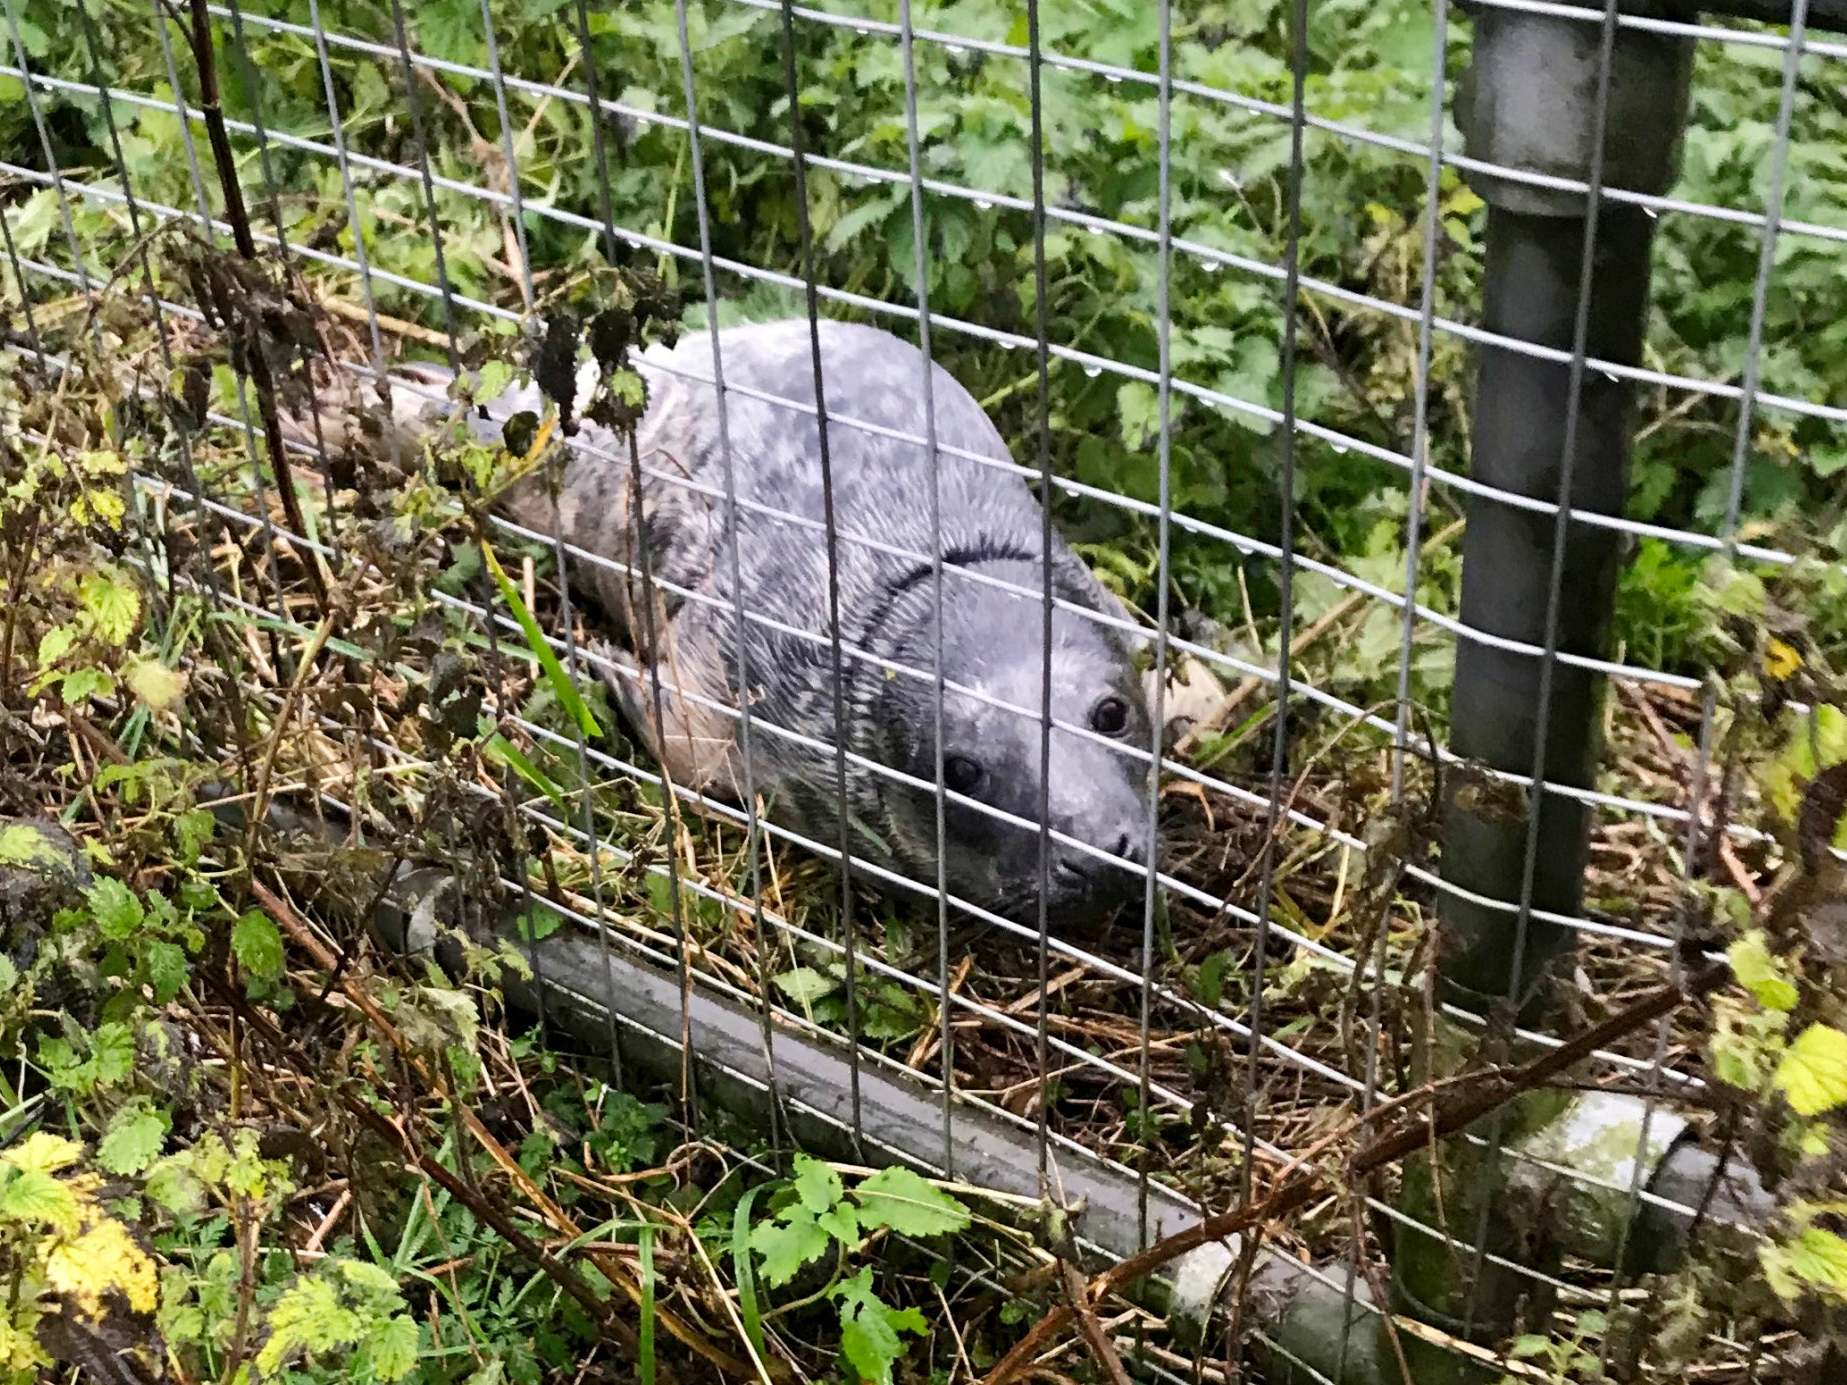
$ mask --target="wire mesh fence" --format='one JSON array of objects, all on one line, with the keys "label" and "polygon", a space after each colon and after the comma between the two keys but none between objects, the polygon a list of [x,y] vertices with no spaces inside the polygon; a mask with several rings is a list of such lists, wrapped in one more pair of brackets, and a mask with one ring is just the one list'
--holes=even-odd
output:
[{"label": "wire mesh fence", "polygon": [[[1373,1379],[1480,1368],[1520,1334],[1638,1304],[1635,1281],[1688,1222],[1761,1216],[1761,1188],[1725,1148],[1704,1040],[1677,1012],[1600,1039],[1597,1022],[1706,968],[1713,882],[1754,904],[1784,848],[1716,748],[1738,718],[1705,585],[1713,572],[1835,573],[1828,479],[1842,453],[1840,274],[1839,13],[1819,0],[1714,14],[1499,0],[1468,6],[997,4],[555,4],[6,4],[6,262],[16,305],[6,345],[20,390],[58,392],[78,357],[110,359],[197,417],[129,464],[141,541],[122,561],[244,623],[272,717],[312,707],[291,786],[334,816],[379,830],[378,785],[440,775],[438,647],[483,650],[490,739],[480,775],[423,805],[426,845],[504,808],[516,847],[451,887],[441,908],[510,916],[535,968],[534,1005],[571,1011],[621,1060],[651,1033],[784,1136],[818,1119],[854,1150],[1021,1194],[1092,1198],[1078,1235],[1121,1257],[1282,1183],[1343,1119],[1377,1120],[1486,1049],[1498,1064],[1561,1050],[1580,1060],[1549,1110],[1496,1111],[1390,1186],[1366,1176],[1292,1220],[1271,1252],[1285,1308],[1229,1312],[1278,1378]],[[467,502],[437,582],[400,597],[446,632],[424,645],[345,628],[388,585],[382,553],[492,470],[487,454],[552,460],[550,485]],[[346,705],[304,693],[323,650],[421,701]],[[1772,1379],[1788,1338],[1734,1340],[1707,1332],[1701,1371]],[[1797,637],[1759,608],[1731,609],[1819,666],[1836,632],[1825,610]],[[1589,1353],[1672,1367],[1598,1328]],[[678,1089],[693,1130],[712,1119],[687,1067]],[[437,437],[451,451],[441,486],[416,461]],[[112,301],[151,314],[153,336],[131,337]],[[58,433],[15,409],[16,446]]]}]

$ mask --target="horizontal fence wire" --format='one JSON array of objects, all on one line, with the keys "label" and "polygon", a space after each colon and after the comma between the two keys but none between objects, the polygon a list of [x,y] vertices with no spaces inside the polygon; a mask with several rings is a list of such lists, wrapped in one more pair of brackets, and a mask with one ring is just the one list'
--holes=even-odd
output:
[{"label": "horizontal fence wire", "polygon": [[[1431,134],[1422,142],[1176,77],[1171,71],[1164,27],[1157,73],[975,35],[910,25],[908,2],[898,21],[781,4],[777,0],[728,0],[726,7],[781,16],[790,47],[808,29],[850,29],[862,39],[901,45],[910,104],[906,167],[881,166],[721,128],[693,113],[698,92],[684,5],[677,5],[686,115],[682,117],[599,96],[593,84],[580,88],[503,71],[488,7],[481,8],[491,61],[485,69],[436,57],[416,48],[400,17],[395,42],[209,5],[229,48],[233,31],[240,52],[254,33],[308,41],[324,78],[330,115],[337,99],[329,54],[379,63],[401,82],[415,104],[418,74],[486,83],[496,102],[513,175],[510,191],[437,172],[421,147],[415,164],[356,148],[336,114],[325,140],[232,116],[225,118],[232,133],[261,150],[269,195],[278,195],[269,166],[269,150],[285,150],[338,170],[352,252],[349,255],[257,230],[256,241],[286,251],[292,261],[351,276],[362,298],[373,359],[337,363],[354,381],[376,380],[387,365],[376,298],[377,285],[442,304],[445,350],[458,346],[457,312],[486,322],[519,323],[525,313],[459,292],[440,271],[429,281],[397,273],[372,262],[362,228],[362,210],[382,186],[402,184],[425,198],[425,226],[436,235],[439,197],[463,198],[511,215],[524,244],[529,219],[698,265],[717,368],[709,374],[649,359],[646,369],[715,388],[722,420],[726,396],[747,398],[814,419],[824,439],[830,429],[857,430],[1031,480],[1044,480],[1048,502],[1053,491],[1156,522],[1163,612],[1168,576],[1167,532],[1182,533],[1224,545],[1228,561],[1258,559],[1275,567],[1284,595],[1282,640],[1274,662],[1243,658],[1169,630],[1164,619],[1152,631],[1055,597],[1047,583],[1038,587],[944,567],[939,544],[931,554],[738,496],[644,460],[600,451],[592,443],[578,449],[612,466],[632,466],[652,485],[672,487],[804,532],[824,529],[830,546],[836,543],[930,565],[940,594],[945,583],[976,582],[1043,605],[1048,641],[1053,610],[1094,621],[1152,645],[1157,670],[1165,667],[1171,651],[1240,679],[1254,679],[1275,696],[1274,759],[1265,792],[1202,769],[1156,747],[1129,746],[1050,714],[1050,684],[1039,707],[1024,706],[947,677],[941,667],[919,667],[858,647],[839,630],[802,629],[649,572],[645,555],[636,567],[497,516],[488,521],[497,535],[551,548],[559,589],[568,603],[571,571],[599,570],[709,606],[735,618],[740,645],[750,624],[934,687],[940,742],[941,699],[946,689],[1041,725],[1048,748],[1051,729],[1084,738],[1172,782],[1192,786],[1276,824],[1266,833],[1264,852],[1280,851],[1291,828],[1360,859],[1377,849],[1334,817],[1285,800],[1285,732],[1290,708],[1302,702],[1378,736],[1379,743],[1440,766],[1462,762],[1439,740],[1420,732],[1405,717],[1412,639],[1419,630],[1640,686],[1711,698],[1705,677],[1625,661],[1605,660],[1495,636],[1418,599],[1415,537],[1401,592],[1295,550],[1286,507],[1280,543],[1188,514],[1168,494],[1169,394],[1281,429],[1285,458],[1303,443],[1356,454],[1403,478],[1412,492],[1413,534],[1430,535],[1424,482],[1447,494],[1490,500],[1555,520],[1562,553],[1565,533],[1583,526],[1718,554],[1725,559],[1789,566],[1799,555],[1741,541],[1734,499],[1727,523],[1718,535],[1563,506],[1558,501],[1514,494],[1431,463],[1423,434],[1430,342],[1436,337],[1596,372],[1616,380],[1738,405],[1738,457],[1754,410],[1822,423],[1847,423],[1847,406],[1762,390],[1757,350],[1761,346],[1764,282],[1760,278],[1753,304],[1753,346],[1739,384],[1589,357],[1500,335],[1435,311],[1428,245],[1419,303],[1407,305],[1298,272],[1293,248],[1280,264],[1173,235],[1165,186],[1172,103],[1181,97],[1295,127],[1295,173],[1302,167],[1300,140],[1307,131],[1415,159],[1428,167],[1428,193],[1433,199],[1442,170],[1488,174],[1554,192],[1585,193],[1597,202],[1639,207],[1651,214],[1711,220],[1759,233],[1767,248],[1777,238],[1804,238],[1830,245],[1847,241],[1847,228],[1782,218],[1775,190],[1761,212],[1605,187],[1490,165],[1444,147],[1441,70],[1433,85]],[[1375,985],[1383,986],[1403,975],[1385,961],[1357,958],[1272,915],[1267,862],[1256,906],[1206,889],[1156,864],[1142,864],[1053,829],[1042,810],[1038,823],[945,788],[939,764],[934,782],[850,750],[845,737],[808,734],[737,705],[677,687],[676,696],[738,723],[746,747],[764,737],[835,756],[842,784],[848,769],[935,794],[940,845],[945,802],[1016,827],[1038,829],[1047,843],[1109,862],[1144,878],[1149,921],[1143,926],[1139,967],[1057,936],[1042,919],[1035,928],[952,896],[939,869],[934,882],[909,877],[853,858],[850,874],[925,899],[936,905],[938,975],[934,979],[889,962],[860,942],[851,923],[840,938],[810,927],[765,902],[758,855],[771,842],[824,859],[846,861],[852,855],[844,833],[837,844],[807,837],[761,816],[749,791],[741,807],[668,781],[641,765],[588,744],[582,732],[564,737],[508,707],[495,707],[501,723],[577,759],[582,817],[552,813],[541,799],[520,804],[520,813],[555,839],[574,844],[592,865],[586,908],[560,910],[604,945],[663,968],[680,970],[707,989],[810,1033],[826,1032],[797,1007],[774,999],[767,971],[757,976],[727,974],[702,948],[693,946],[683,922],[681,893],[750,915],[758,932],[845,960],[853,1059],[892,1066],[897,1060],[873,1046],[861,1046],[852,1013],[854,977],[860,970],[915,992],[940,1012],[940,1078],[896,1064],[943,1090],[943,1171],[952,1173],[954,1107],[973,1103],[1022,1127],[1035,1124],[990,1095],[969,1089],[955,1077],[951,1039],[959,1017],[1038,1044],[1036,1123],[1043,1150],[1086,1148],[1051,1123],[1045,1085],[1068,1072],[1087,1071],[1183,1118],[1195,1107],[1194,1098],[1150,1077],[1148,1015],[1154,1004],[1187,1014],[1204,1027],[1251,1046],[1246,1082],[1254,1085],[1261,1060],[1323,1083],[1338,1098],[1370,1106],[1376,1100],[1378,1072],[1350,1072],[1265,1029],[1262,1016],[1248,1024],[1224,1009],[1203,1006],[1181,989],[1155,979],[1151,950],[1156,889],[1256,931],[1260,1000],[1265,938],[1273,936],[1298,957],[1312,958],[1346,975],[1372,967]],[[717,277],[807,292],[812,313],[821,302],[917,329],[929,361],[931,336],[964,338],[1035,354],[1042,407],[1052,366],[1155,387],[1163,404],[1159,432],[1161,495],[1156,503],[1053,473],[1043,452],[1038,466],[956,448],[934,437],[882,427],[854,415],[722,379]],[[913,45],[1016,62],[1028,70],[1036,102],[1041,69],[1150,88],[1161,106],[1162,193],[1156,227],[924,175],[917,126]],[[1405,324],[1421,333],[1417,434],[1407,452],[1344,433],[1297,414],[1285,350],[1284,405],[1240,397],[1174,373],[1165,335],[1171,329],[1165,309],[1169,264],[1184,258],[1206,272],[1230,271],[1284,292],[1291,303],[1297,293]],[[920,288],[927,282],[923,263],[924,196],[965,204],[982,211],[1016,211],[1032,220],[1041,267],[1048,226],[1096,235],[1157,253],[1163,309],[1160,360],[1154,369],[1049,340],[1042,316],[1034,336],[933,310]],[[713,252],[700,144],[772,160],[799,179],[806,170],[826,170],[851,186],[902,190],[913,211],[919,295],[914,303],[891,302],[817,280],[811,264],[800,274],[740,261]],[[509,98],[560,102],[641,127],[686,135],[694,152],[699,244],[689,245],[617,221],[606,202],[600,216],[549,204],[521,184],[509,124]],[[126,277],[104,261],[87,260],[71,209],[79,203],[155,224],[198,228],[209,235],[229,236],[191,144],[205,115],[179,95],[182,90],[163,20],[154,12],[171,80],[168,97],[38,71],[14,22],[11,61],[0,63],[0,75],[23,82],[28,93],[98,99],[105,105],[177,118],[183,131],[195,195],[194,209],[154,203],[136,193],[123,166],[119,187],[50,165],[51,145],[45,142],[46,170],[0,161],[0,173],[27,187],[51,188],[57,199],[68,263],[59,264],[49,246],[39,257],[14,251],[10,232],[5,250],[29,316],[34,284],[77,287],[87,295]],[[1388,716],[1307,681],[1291,666],[1289,585],[1297,573],[1312,575],[1392,616],[1402,633],[1398,703]],[[590,811],[593,772],[653,786],[669,805],[670,821],[679,804],[740,829],[750,848],[748,891],[681,873],[672,851],[663,863],[603,839]],[[1035,1015],[1028,1017],[950,990],[947,907],[1041,951]],[[1111,1057],[1049,1031],[1049,958],[1133,990],[1140,998],[1141,1042],[1136,1052]],[[1784,52],[1793,74],[1798,57],[1847,58],[1847,45],[1803,35],[1799,20],[1791,36],[1524,0],[1484,0],[1480,8],[1534,14],[1719,45]],[[1702,734],[1696,774],[1683,804],[1547,781],[1532,775],[1495,770],[1494,778],[1522,790],[1557,795],[1613,816],[1675,829],[1687,837],[1680,859],[1689,863],[1700,827],[1709,746]],[[1470,902],[1574,929],[1585,938],[1662,953],[1661,962],[1678,969],[1681,920],[1667,918],[1658,932],[1589,916],[1560,914],[1521,902],[1487,899],[1409,861],[1404,874],[1435,896],[1466,897]],[[166,479],[138,472],[136,493],[172,521],[174,502],[258,532],[267,548],[339,559],[337,537],[295,533],[261,514]],[[605,901],[604,859],[668,881],[673,932],[650,929],[627,916],[617,925]],[[573,677],[614,682],[640,677],[634,661],[581,642],[568,604],[546,641],[567,663]],[[518,621],[491,606],[440,592],[431,599],[465,621],[501,655],[524,660]],[[1634,1073],[1647,1081],[1652,1105],[1664,1087],[1685,1090],[1704,1085],[1669,1063],[1667,1028],[1662,1025],[1647,1059],[1601,1052],[1597,1057],[1609,1068]],[[298,636],[308,632],[282,608],[217,592],[212,599]],[[1229,1127],[1248,1154],[1287,1162],[1291,1151],[1259,1134],[1255,1118]],[[162,295],[152,282],[129,289],[159,313],[197,323],[202,315]],[[1480,1248],[1487,1262],[1583,1297],[1584,1289]],[[1634,1180],[1611,1190],[1637,1202],[1692,1215]],[[429,769],[397,745],[369,736],[368,744],[400,770]],[[262,485],[248,403],[243,417],[214,413],[214,423],[243,433]],[[33,340],[3,344],[8,355],[59,360]],[[1765,833],[1736,822],[1721,825],[1727,840],[1765,842]],[[526,879],[501,878],[510,899],[531,901]],[[1324,1281],[1353,1297],[1352,1264]],[[1376,1198],[1366,1205],[1389,1221],[1411,1218]],[[1779,155],[1788,141],[1788,89],[1779,116]],[[1369,1022],[1376,1057],[1381,1020],[1376,1007]],[[1551,1035],[1521,1030],[1535,1044],[1557,1044]],[[1466,1249],[1451,1231],[1415,1224]],[[1584,1181],[1583,1171],[1548,1166],[1552,1173]],[[317,456],[312,444],[290,442],[297,455]],[[520,294],[529,305],[535,296],[529,273]],[[1445,1012],[1468,1023],[1473,1017],[1451,1005]],[[1037,437],[1043,443],[1049,429],[1042,412]],[[601,150],[604,122],[591,123]],[[1254,1108],[1256,1086],[1247,1088],[1247,1108]],[[1712,716],[1710,701],[1701,710],[1704,728]],[[1532,1160],[1534,1155],[1510,1150],[1509,1157]],[[360,174],[387,181],[362,185]],[[853,914],[852,900],[843,901],[842,915]]]}]

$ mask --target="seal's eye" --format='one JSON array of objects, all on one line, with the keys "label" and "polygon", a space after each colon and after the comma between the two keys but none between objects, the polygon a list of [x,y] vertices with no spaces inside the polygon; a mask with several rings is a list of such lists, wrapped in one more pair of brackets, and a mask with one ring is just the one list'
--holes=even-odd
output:
[{"label": "seal's eye", "polygon": [[1111,695],[1099,701],[1093,709],[1090,718],[1093,729],[1102,734],[1112,736],[1120,735],[1127,729],[1129,717],[1128,705],[1121,699]]},{"label": "seal's eye", "polygon": [[945,785],[950,789],[963,794],[970,794],[979,786],[984,777],[984,769],[976,762],[963,756],[950,756],[945,759],[943,768]]}]

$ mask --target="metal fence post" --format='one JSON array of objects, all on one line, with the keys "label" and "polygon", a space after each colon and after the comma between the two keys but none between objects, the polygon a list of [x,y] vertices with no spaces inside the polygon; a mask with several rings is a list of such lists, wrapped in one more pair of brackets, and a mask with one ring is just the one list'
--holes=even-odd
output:
[{"label": "metal fence post", "polygon": [[[1573,517],[1621,514],[1626,498],[1634,384],[1599,364],[1636,364],[1644,338],[1654,217],[1642,207],[1597,198],[1601,186],[1659,195],[1674,181],[1688,98],[1692,45],[1679,39],[1619,26],[1600,4],[1579,19],[1490,9],[1476,15],[1470,69],[1458,92],[1458,117],[1470,157],[1550,181],[1470,171],[1469,184],[1488,204],[1483,326],[1529,349],[1487,344],[1479,352],[1471,477],[1510,496],[1471,495],[1464,552],[1462,622],[1501,643],[1459,641],[1451,725],[1451,749],[1475,765],[1574,788],[1593,788],[1600,752],[1601,676],[1580,661],[1603,656],[1622,549],[1620,533]],[[1441,905],[1440,998],[1482,1016],[1512,1007],[1527,1023],[1543,1022],[1547,981],[1570,952],[1574,932],[1557,918],[1579,913],[1589,844],[1585,802],[1548,788],[1532,824],[1529,791],[1476,774],[1450,774],[1446,789],[1442,874],[1472,897],[1446,892]],[[1510,1329],[1534,1280],[1455,1246],[1485,1237],[1503,1258],[1543,1266],[1544,1240],[1502,1196],[1499,1151],[1457,1139],[1446,1149],[1443,1168],[1409,1165],[1399,1206],[1424,1224],[1450,1228],[1450,1239],[1401,1228],[1393,1245],[1394,1287],[1402,1308],[1459,1334],[1492,1340]],[[1540,1094],[1496,1124],[1488,1142],[1522,1138],[1561,1114],[1564,1094]],[[1474,1033],[1447,1024],[1423,1059],[1426,1076],[1442,1075],[1474,1047]]]}]

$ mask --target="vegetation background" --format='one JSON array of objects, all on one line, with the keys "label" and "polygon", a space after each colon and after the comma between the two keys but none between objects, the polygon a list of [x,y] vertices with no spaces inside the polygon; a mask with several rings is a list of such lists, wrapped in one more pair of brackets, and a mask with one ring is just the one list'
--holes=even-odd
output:
[{"label": "vegetation background", "polygon": [[[804,1163],[772,1187],[731,1155],[680,1142],[664,1110],[581,1070],[437,977],[365,974],[391,1026],[367,1030],[282,912],[247,893],[252,867],[197,802],[198,776],[160,736],[210,621],[157,608],[118,564],[88,565],[85,546],[122,523],[119,419],[104,416],[71,466],[8,454],[8,534],[34,532],[9,560],[8,716],[59,707],[33,752],[10,751],[9,812],[39,800],[81,836],[92,875],[42,951],[7,962],[5,1037],[17,1071],[0,1082],[0,1243],[14,1288],[0,1359],[22,1381],[46,1366],[53,1304],[121,1302],[149,1316],[187,1379],[528,1381],[654,1374],[654,1330],[673,1331],[662,1275],[702,1276],[743,1315],[734,1339],[814,1362],[837,1346],[866,1378],[957,1370],[961,1340],[905,1349],[952,1294],[975,1362],[992,1360],[1022,1310],[968,1305],[925,1257],[880,1261],[882,1237],[967,1231],[971,1211],[952,1193]],[[256,227],[303,251],[316,291],[361,323],[368,294],[411,352],[447,329],[436,260],[458,296],[521,311],[520,258],[543,294],[589,278],[600,263],[598,209],[648,241],[698,248],[674,5],[492,0],[493,52],[477,0],[423,0],[401,16],[414,49],[465,70],[502,66],[525,220],[512,236],[495,89],[452,67],[405,89],[391,4],[268,0],[218,17],[224,110],[240,126],[233,145]],[[151,0],[7,0],[0,119],[9,254],[72,268],[73,239],[99,283],[135,262],[123,175],[143,211],[223,209],[200,132],[148,103],[201,99],[183,34]],[[924,221],[936,357],[988,407],[1023,463],[1036,461],[1033,358],[941,320],[1034,335],[1025,64],[974,44],[1025,44],[1020,7],[997,0],[917,5],[917,26],[969,40],[917,44],[918,116],[929,178]],[[1189,3],[1174,20],[1173,234],[1242,260],[1281,264],[1290,87],[1285,3]],[[1271,541],[1287,503],[1300,552],[1391,591],[1404,588],[1407,475],[1358,448],[1301,440],[1293,496],[1280,495],[1279,435],[1262,418],[1175,398],[1174,504],[1207,527]],[[1450,167],[1427,209],[1423,158],[1317,127],[1306,135],[1302,276],[1417,310],[1426,214],[1438,218],[1434,311],[1468,323],[1478,315],[1485,208]],[[687,4],[716,257],[794,279],[801,272],[778,13],[745,0]],[[1752,416],[1744,497],[1748,538],[1811,558],[1794,612],[1805,665],[1823,670],[1847,637],[1842,426],[1765,407]],[[1430,140],[1433,15],[1420,0],[1321,0],[1310,6],[1308,109],[1315,117],[1420,145]],[[1156,214],[1156,97],[1152,82],[1050,67],[1043,84],[1048,202],[1152,231]],[[1298,307],[1297,410],[1363,444],[1409,453],[1418,373],[1416,324],[1309,288]],[[1759,240],[1754,227],[1675,212],[1661,218],[1645,365],[1733,384],[1743,369]],[[903,74],[896,40],[858,24],[798,23],[799,120],[810,152],[896,175],[907,169]],[[1281,405],[1281,282],[1183,251],[1172,260],[1173,362],[1179,378],[1272,408]],[[1770,168],[1782,55],[1772,48],[1701,43],[1678,197],[1740,211],[1761,208]],[[1158,263],[1149,242],[1056,222],[1045,244],[1050,337],[1093,356],[1153,369]],[[1623,572],[1616,631],[1620,658],[1703,677],[1715,659],[1715,610],[1791,612],[1712,575],[1702,547],[1643,537]],[[1737,406],[1653,387],[1642,391],[1628,515],[1670,529],[1716,534],[1724,515]],[[1840,241],[1781,236],[1765,317],[1764,391],[1847,406],[1847,283]],[[1154,389],[1066,362],[1052,367],[1048,446],[1058,474],[1139,502],[1156,498]],[[911,205],[904,185],[813,166],[807,199],[822,284],[879,303],[914,302]],[[605,1296],[632,1285],[638,1334],[521,1257],[476,1187],[441,1180],[470,1139],[452,1092],[491,1092],[490,1133],[549,1246],[602,1245]],[[1279,645],[1275,565],[1207,533],[1175,532],[1171,603],[1205,639],[1267,662]],[[1834,1014],[1788,945],[1748,951],[1754,984],[1718,1040],[1728,1079],[1749,1092],[1776,1086],[1803,1019]],[[1788,150],[1787,217],[1847,229],[1847,95],[1837,58],[1805,58]],[[1141,0],[1060,0],[1042,7],[1047,50],[1153,74],[1159,10]],[[1060,522],[1106,579],[1145,611],[1156,600],[1153,522],[1098,498],[1058,497]],[[1305,664],[1315,685],[1365,705],[1394,692],[1400,618],[1375,605]],[[1464,342],[1439,331],[1428,377],[1430,463],[1466,475],[1471,361]],[[395,1182],[353,1171],[391,1145],[354,1109],[317,1106],[301,1077],[323,1061],[360,1078],[427,1160]],[[1847,1293],[1847,1244],[1798,1201],[1777,1263],[1792,1293]],[[50,332],[82,315],[70,284],[11,272],[7,292]],[[1412,695],[1442,721],[1452,639],[1420,623]],[[703,318],[698,259],[641,244],[623,254],[686,293],[688,323]],[[791,289],[720,270],[724,313],[800,312]],[[1453,550],[1432,548],[1418,568],[1418,600],[1453,615],[1459,574]],[[1831,719],[1779,773],[1783,790],[1847,750],[1847,727]],[[1580,1322],[1542,1353],[1559,1379],[1601,1370]],[[1295,583],[1298,630],[1330,613],[1347,593],[1308,573]],[[785,1000],[825,1002],[832,983],[798,966],[777,977]],[[48,158],[102,197],[61,200],[31,176]],[[471,352],[503,349],[510,324],[463,309]],[[583,97],[587,72],[628,114],[594,130]],[[310,1031],[298,1054],[260,1048],[262,1017]],[[894,2],[827,0],[825,12],[889,24]],[[1469,25],[1452,14],[1442,81],[1461,74]],[[1436,485],[1426,533],[1461,516],[1460,495]],[[1227,964],[1209,959],[1188,976],[1217,1003]],[[152,265],[162,287],[187,296],[179,259]],[[214,399],[234,410],[238,376],[221,361]],[[9,867],[40,849],[33,838],[5,838]],[[569,717],[541,682],[527,707]],[[88,749],[87,716],[122,756]],[[365,256],[370,283],[329,262]],[[1797,1104],[1833,1109],[1828,1083]],[[443,577],[480,573],[478,549]],[[351,39],[316,50],[312,26]],[[349,201],[335,141],[352,154]],[[102,1338],[146,1344],[141,1325]],[[506,959],[476,958],[482,985]],[[894,999],[896,1036],[917,1025]]]}]

